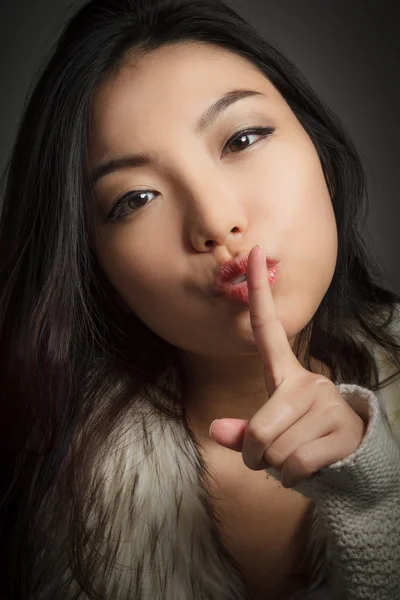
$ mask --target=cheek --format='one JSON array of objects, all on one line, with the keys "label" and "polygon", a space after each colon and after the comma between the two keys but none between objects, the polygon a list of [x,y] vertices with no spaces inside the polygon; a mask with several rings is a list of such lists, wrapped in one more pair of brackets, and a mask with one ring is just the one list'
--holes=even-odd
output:
[{"label": "cheek", "polygon": [[[169,297],[178,295],[173,291],[178,289],[182,284],[180,276],[179,255],[171,245],[171,239],[163,241],[163,232],[155,232],[153,223],[152,233],[146,234],[145,227],[137,228],[128,223],[126,228],[121,228],[111,237],[105,238],[101,241],[98,251],[98,259],[107,277],[123,300],[138,317],[147,322],[150,315],[163,315],[160,306],[167,302]],[[169,248],[167,253],[164,248]]]},{"label": "cheek", "polygon": [[159,236],[154,235],[154,225],[152,236],[147,236],[147,240],[152,240],[151,248],[147,247],[145,241],[134,238],[133,227],[124,241],[119,231],[117,240],[103,242],[98,254],[103,269],[124,302],[124,308],[133,311],[139,319],[157,335],[180,348],[205,348],[216,339],[209,331],[216,331],[218,324],[209,311],[205,310],[204,297],[188,289],[185,283],[191,277],[185,271],[183,250],[173,246],[169,234],[169,244],[164,245]]},{"label": "cheek", "polygon": [[271,155],[271,160],[268,166],[267,182],[268,188],[268,205],[263,211],[268,210],[266,222],[270,219],[274,226],[274,237],[283,253],[289,252],[293,258],[296,254],[308,260],[314,255],[313,259],[318,260],[316,254],[321,252],[325,255],[335,253],[337,242],[337,233],[335,219],[331,200],[317,152],[306,134],[300,131],[283,140]]},{"label": "cheek", "polygon": [[331,198],[325,180],[322,169],[317,167],[310,174],[309,180],[304,187],[304,192],[298,218],[302,247],[305,255],[315,268],[315,274],[324,278],[333,276],[333,270],[336,263],[338,244],[338,236],[336,222]]},{"label": "cheek", "polygon": [[152,262],[147,248],[140,241],[132,230],[130,235],[129,227],[121,228],[110,236],[104,235],[100,241],[98,247],[98,259],[106,275],[116,289],[126,301],[130,290],[133,294],[147,289],[151,279],[154,275],[151,268]]},{"label": "cheek", "polygon": [[[309,321],[325,295],[331,282],[336,265],[338,244],[336,223],[332,203],[318,155],[314,146],[302,135],[294,137],[282,144],[276,154],[271,153],[271,161],[264,176],[265,185],[268,190],[264,207],[258,206],[262,213],[266,231],[266,245],[272,254],[275,250],[282,260],[282,278],[277,280],[275,291],[278,313],[287,326],[287,331],[299,331]],[[272,245],[269,249],[268,239]]]}]

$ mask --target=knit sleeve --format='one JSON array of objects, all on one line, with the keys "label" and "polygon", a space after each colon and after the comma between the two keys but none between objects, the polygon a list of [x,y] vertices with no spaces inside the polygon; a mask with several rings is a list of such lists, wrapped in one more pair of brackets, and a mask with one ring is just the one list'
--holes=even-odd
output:
[{"label": "knit sleeve", "polygon": [[[338,388],[342,396],[349,404],[368,424],[364,438],[360,446],[348,457],[322,469],[293,488],[315,502],[325,529],[332,563],[328,567],[342,583],[346,593],[346,600],[400,600],[400,449],[394,439],[387,420],[376,395],[371,391],[358,385],[340,384]],[[272,467],[265,470],[280,481],[280,471]]]}]

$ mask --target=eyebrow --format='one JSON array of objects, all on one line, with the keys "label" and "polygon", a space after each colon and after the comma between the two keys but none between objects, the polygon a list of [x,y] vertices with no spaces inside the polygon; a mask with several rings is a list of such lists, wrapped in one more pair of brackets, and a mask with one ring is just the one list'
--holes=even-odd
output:
[{"label": "eyebrow", "polygon": [[[242,99],[250,97],[259,96],[266,97],[263,93],[255,90],[241,89],[235,89],[227,92],[210,106],[199,118],[195,127],[195,133],[199,136],[205,132],[228,107]],[[153,163],[152,157],[146,153],[123,156],[109,160],[94,167],[90,174],[93,185],[101,178],[110,173],[126,168],[131,168],[144,166]]]}]

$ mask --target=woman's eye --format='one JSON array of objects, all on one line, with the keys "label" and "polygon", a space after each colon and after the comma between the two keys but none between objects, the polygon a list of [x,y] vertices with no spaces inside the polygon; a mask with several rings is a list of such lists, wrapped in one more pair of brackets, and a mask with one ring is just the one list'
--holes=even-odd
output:
[{"label": "woman's eye", "polygon": [[260,137],[264,138],[271,134],[276,130],[272,127],[259,127],[241,131],[236,134],[226,143],[224,150],[233,144],[237,144],[236,149],[232,152],[235,153],[240,152],[244,150],[248,147],[253,145],[255,142],[248,144],[244,141],[251,136]]},{"label": "woman's eye", "polygon": [[[106,221],[113,223],[128,216],[132,213],[149,204],[145,199],[149,194],[158,195],[158,193],[147,190],[140,190],[135,192],[130,192],[122,196],[114,205],[110,213],[106,218]],[[231,138],[225,145],[224,150],[229,147],[236,145],[236,149],[232,153],[237,153],[247,149],[247,147],[254,145],[255,142],[246,144],[246,138],[250,138],[251,136],[264,138],[276,131],[274,127],[257,127],[240,131]]]},{"label": "woman's eye", "polygon": [[106,220],[110,222],[114,222],[125,217],[146,205],[149,201],[144,198],[150,194],[157,195],[156,193],[149,190],[140,190],[135,192],[130,192],[122,196],[116,203],[107,217]]}]

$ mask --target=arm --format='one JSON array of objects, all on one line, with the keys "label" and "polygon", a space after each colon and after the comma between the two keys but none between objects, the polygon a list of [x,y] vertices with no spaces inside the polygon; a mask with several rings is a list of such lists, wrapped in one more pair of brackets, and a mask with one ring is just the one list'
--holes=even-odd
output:
[{"label": "arm", "polygon": [[[346,458],[322,469],[293,488],[313,500],[316,504],[327,535],[327,543],[330,551],[331,563],[330,567],[338,578],[343,581],[347,600],[400,600],[400,449],[395,442],[378,400],[374,393],[357,385],[341,384],[338,388],[342,396],[350,405],[368,424],[362,443],[354,453]],[[272,467],[266,470],[280,481],[280,472]]]}]

